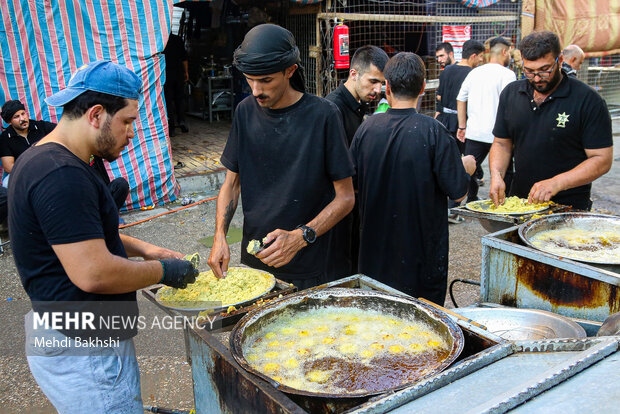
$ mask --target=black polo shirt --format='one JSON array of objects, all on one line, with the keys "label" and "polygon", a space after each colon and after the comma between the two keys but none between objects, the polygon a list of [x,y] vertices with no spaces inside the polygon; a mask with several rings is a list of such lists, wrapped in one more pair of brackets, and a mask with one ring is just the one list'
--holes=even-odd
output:
[{"label": "black polo shirt", "polygon": [[30,119],[29,130],[26,138],[18,134],[12,126],[9,126],[0,136],[0,157],[12,156],[16,159],[28,148],[48,134],[55,128],[56,124],[42,120],[38,121]]},{"label": "black polo shirt", "polygon": [[[534,90],[528,80],[519,80],[508,85],[501,93],[493,135],[499,138],[508,138],[512,140],[514,148],[515,172],[511,189],[512,194],[525,198],[534,184],[572,169],[587,159],[585,149],[599,149],[613,146],[611,120],[605,101],[589,86],[574,78],[564,75],[560,85],[540,106],[536,105],[533,95]],[[579,209],[589,209],[591,205],[590,198],[591,183],[557,193],[552,200],[558,203],[570,205]]]},{"label": "black polo shirt", "polygon": [[364,117],[368,110],[368,105],[357,101],[345,86],[343,80],[338,88],[326,96],[326,99],[331,101],[337,105],[341,113],[344,125],[348,145],[350,146],[356,131],[363,121]]}]

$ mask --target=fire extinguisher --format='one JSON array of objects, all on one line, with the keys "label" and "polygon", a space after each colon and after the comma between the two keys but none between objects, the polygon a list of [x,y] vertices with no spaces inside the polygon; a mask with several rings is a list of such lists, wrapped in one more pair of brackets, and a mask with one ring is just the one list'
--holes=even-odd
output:
[{"label": "fire extinguisher", "polygon": [[335,69],[346,69],[350,67],[349,60],[349,27],[339,22],[334,28],[333,39],[333,45],[335,65]]}]

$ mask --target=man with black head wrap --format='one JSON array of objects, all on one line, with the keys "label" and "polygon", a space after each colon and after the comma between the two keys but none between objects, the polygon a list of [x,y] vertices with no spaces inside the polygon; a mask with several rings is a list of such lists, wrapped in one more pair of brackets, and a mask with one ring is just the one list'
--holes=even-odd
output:
[{"label": "man with black head wrap", "polygon": [[[23,104],[18,100],[8,100],[2,107],[1,117],[9,126],[0,136],[0,155],[3,169],[6,173],[10,174],[16,159],[28,148],[53,130],[56,124],[45,121],[38,121],[30,119]],[[7,187],[8,183],[9,175],[6,175],[3,181],[3,186]]]},{"label": "man with black head wrap", "polygon": [[[289,31],[276,25],[262,24],[250,30],[234,54],[234,65],[244,74],[253,94],[240,103],[236,109],[232,127],[221,161],[228,170],[225,181],[218,196],[214,242],[208,263],[218,277],[224,277],[230,260],[230,250],[225,238],[241,194],[243,204],[244,222],[241,262],[247,265],[267,271],[302,288],[322,283],[330,265],[327,260],[327,239],[324,235],[353,208],[354,196],[351,176],[354,170],[347,148],[343,124],[336,106],[325,99],[305,93],[304,77],[295,40]],[[252,239],[262,240],[267,246],[253,256],[245,248]]]},{"label": "man with black head wrap", "polygon": [[[55,123],[42,120],[36,121],[29,118],[24,106],[19,100],[12,100],[6,102],[2,107],[1,115],[4,121],[10,125],[0,136],[0,155],[3,169],[7,173],[2,182],[3,187],[8,187],[8,182],[14,163],[21,154],[52,131],[56,127]],[[100,157],[92,156],[90,164],[109,187],[119,211],[125,203],[129,190],[129,184],[125,178],[120,177],[110,180],[105,168],[103,161]],[[2,220],[2,210],[0,206],[0,223]],[[0,204],[2,199],[0,194]]]}]

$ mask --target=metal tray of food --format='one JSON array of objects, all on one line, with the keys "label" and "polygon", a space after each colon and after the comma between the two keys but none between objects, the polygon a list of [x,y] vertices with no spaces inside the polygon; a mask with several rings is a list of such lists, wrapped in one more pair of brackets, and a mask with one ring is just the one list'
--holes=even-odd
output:
[{"label": "metal tray of food", "polygon": [[609,215],[590,213],[561,213],[534,219],[522,225],[518,232],[521,239],[528,246],[538,250],[558,256],[582,262],[610,265],[620,264],[620,217]]},{"label": "metal tray of food", "polygon": [[[417,381],[447,368],[458,356],[462,350],[464,341],[463,334],[458,325],[445,314],[415,299],[403,296],[397,296],[375,291],[345,288],[327,288],[300,292],[271,303],[245,315],[235,326],[230,337],[231,352],[238,363],[246,370],[261,377],[283,392],[299,395],[326,398],[356,398],[379,394],[388,391],[402,388],[410,384],[405,384],[376,391],[369,391],[365,389],[336,393],[326,391],[310,391],[289,386],[256,369],[246,357],[246,352],[256,339],[262,341],[266,338],[277,343],[276,345],[287,345],[277,336],[262,336],[265,331],[275,334],[276,327],[284,319],[296,315],[308,318],[308,312],[316,310],[331,309],[341,312],[357,309],[361,311],[372,311],[385,315],[415,321],[420,321],[445,341],[448,347],[445,357],[432,363],[429,361]],[[365,371],[352,371],[350,378],[364,376],[371,378],[380,378]],[[323,323],[327,329],[324,335],[335,336],[329,329],[329,319]],[[307,361],[302,360],[299,366],[306,366]],[[373,365],[364,365],[364,369],[368,370]],[[336,346],[341,338],[334,338]],[[376,326],[377,333],[382,326]],[[308,350],[303,355],[313,351]]]},{"label": "metal tray of food", "polygon": [[[465,208],[469,210],[488,214],[497,215],[519,216],[524,215],[537,213],[545,210],[549,209],[549,203],[535,204],[529,205],[525,204],[528,208],[524,210],[516,212],[504,211],[495,211],[493,202],[490,198],[485,200],[479,200],[470,202],[465,205]],[[523,200],[519,200],[523,202]]]},{"label": "metal tray of food", "polygon": [[579,324],[565,317],[547,311],[532,309],[467,307],[454,309],[454,312],[486,326],[488,331],[506,340],[536,340],[562,338],[586,338],[586,332]]},{"label": "metal tray of food", "polygon": [[229,272],[234,269],[249,269],[266,279],[265,288],[251,296],[237,301],[233,300],[229,302],[223,301],[210,301],[206,300],[190,301],[183,302],[179,301],[172,301],[162,300],[161,295],[161,289],[159,289],[155,295],[156,301],[162,306],[172,310],[188,312],[198,312],[207,310],[215,312],[227,309],[232,306],[239,306],[250,303],[271,291],[275,286],[276,280],[273,274],[256,269],[245,267],[230,267]]}]

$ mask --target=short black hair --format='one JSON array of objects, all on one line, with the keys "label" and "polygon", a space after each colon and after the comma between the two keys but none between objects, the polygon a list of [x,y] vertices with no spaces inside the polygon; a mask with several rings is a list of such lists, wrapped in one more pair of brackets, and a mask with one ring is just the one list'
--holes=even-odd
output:
[{"label": "short black hair", "polygon": [[425,66],[422,60],[417,54],[409,52],[400,52],[391,58],[387,63],[384,70],[384,75],[390,87],[392,94],[398,98],[414,98],[418,96],[422,90],[425,78],[426,72]]},{"label": "short black hair", "polygon": [[462,53],[462,59],[468,59],[471,55],[483,53],[485,49],[484,45],[480,42],[475,40],[468,40],[463,44]]},{"label": "short black hair", "polygon": [[441,43],[437,46],[436,51],[437,52],[441,50],[444,50],[449,53],[453,53],[453,47],[450,43],[446,42],[442,42],[444,43]]},{"label": "short black hair", "polygon": [[371,64],[378,68],[382,72],[389,58],[386,52],[382,49],[376,46],[370,45],[366,45],[357,49],[354,54],[351,61],[351,67],[355,69],[360,73],[365,73],[369,68]]},{"label": "short black hair", "polygon": [[489,44],[489,48],[492,49],[497,45],[499,44],[503,45],[507,47],[511,47],[513,45],[510,41],[503,37],[499,36],[490,39]]},{"label": "short black hair", "polygon": [[541,58],[549,53],[552,53],[554,58],[558,57],[561,52],[561,48],[559,38],[555,33],[548,31],[537,31],[531,33],[522,39],[519,48],[523,59],[533,61]]},{"label": "short black hair", "polygon": [[112,116],[128,104],[127,99],[109,94],[92,91],[89,90],[80,95],[63,106],[63,116],[73,119],[79,118],[90,108],[98,104],[102,105],[107,113]]}]

